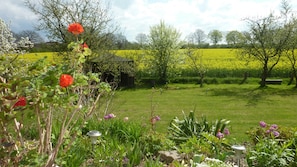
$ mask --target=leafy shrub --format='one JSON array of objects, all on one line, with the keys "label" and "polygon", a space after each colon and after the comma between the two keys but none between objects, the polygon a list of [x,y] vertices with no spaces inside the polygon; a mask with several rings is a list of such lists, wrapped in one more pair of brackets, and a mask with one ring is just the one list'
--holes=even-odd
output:
[{"label": "leafy shrub", "polygon": [[280,139],[284,141],[292,139],[295,135],[297,131],[297,128],[291,127],[280,126],[275,124],[267,124],[266,122],[262,121],[260,121],[258,127],[252,128],[248,131],[247,132],[248,136],[250,137],[254,144],[255,144],[260,140],[266,138],[275,138]]},{"label": "leafy shrub", "polygon": [[224,135],[228,135],[230,133],[228,129],[225,127],[231,122],[224,119],[217,120],[214,122],[208,122],[206,118],[207,117],[202,117],[200,122],[199,122],[195,116],[193,111],[191,111],[187,117],[183,111],[184,119],[180,121],[177,117],[172,120],[168,128],[169,136],[169,138],[176,142],[178,144],[186,141],[193,136],[200,137],[202,132],[206,132],[220,138],[224,137]]},{"label": "leafy shrub", "polygon": [[258,127],[254,128],[247,132],[254,144],[254,148],[253,146],[248,153],[247,158],[249,165],[256,166],[297,166],[297,158],[296,154],[297,148],[297,129],[292,127],[279,126],[275,124],[268,124],[264,121],[260,121]]},{"label": "leafy shrub", "polygon": [[202,154],[204,158],[202,160],[206,157],[219,159],[224,161],[227,157],[227,156],[231,154],[231,148],[229,144],[227,139],[220,139],[208,133],[204,132],[202,132],[200,137],[198,139],[196,136],[192,136],[194,137],[188,139],[185,143],[180,144],[179,151],[179,152],[184,153],[185,153],[188,160],[193,159],[193,156],[197,154]]},{"label": "leafy shrub", "polygon": [[150,131],[142,136],[140,139],[140,144],[142,145],[143,149],[147,156],[152,156],[157,155],[158,151],[163,150],[170,150],[175,147],[175,143],[166,137],[165,134],[162,134],[154,131]]},{"label": "leafy shrub", "polygon": [[291,146],[292,142],[288,142],[280,143],[279,140],[273,139],[260,139],[253,150],[249,151],[247,155],[247,161],[249,165],[250,166],[261,167],[282,166],[291,166],[294,162],[294,158],[295,154],[294,150],[288,148]]}]

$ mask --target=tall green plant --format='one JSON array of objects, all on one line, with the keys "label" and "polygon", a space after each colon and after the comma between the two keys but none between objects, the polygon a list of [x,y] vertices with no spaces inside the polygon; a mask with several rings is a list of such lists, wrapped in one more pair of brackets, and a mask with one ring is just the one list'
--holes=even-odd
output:
[{"label": "tall green plant", "polygon": [[196,118],[193,111],[191,111],[187,117],[183,111],[184,119],[180,121],[177,117],[172,120],[168,128],[169,137],[177,143],[181,143],[184,142],[193,136],[200,137],[202,132],[206,132],[213,135],[219,137],[217,138],[221,138],[224,136],[224,132],[226,136],[227,135],[229,134],[229,130],[226,128],[230,121],[229,121],[225,119],[216,120],[215,122],[211,122],[207,121],[206,117],[202,117],[200,121]]}]

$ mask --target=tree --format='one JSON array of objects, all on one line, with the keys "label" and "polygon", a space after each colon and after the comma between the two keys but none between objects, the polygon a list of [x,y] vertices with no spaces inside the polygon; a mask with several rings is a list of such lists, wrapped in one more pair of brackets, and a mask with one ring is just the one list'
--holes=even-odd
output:
[{"label": "tree", "polygon": [[265,79],[270,75],[272,70],[278,63],[288,43],[290,35],[292,31],[291,27],[286,25],[282,16],[276,16],[272,14],[268,16],[263,18],[257,19],[246,19],[247,23],[248,23],[249,29],[248,33],[245,33],[245,39],[247,43],[242,47],[240,51],[242,56],[245,56],[248,60],[253,59],[260,62],[262,66],[261,78],[260,87],[265,87],[266,85]]},{"label": "tree", "polygon": [[140,47],[144,47],[147,43],[148,42],[148,38],[146,34],[142,33],[138,33],[140,34],[137,34],[136,38],[135,38],[138,43],[140,46]]},{"label": "tree", "polygon": [[[297,45],[297,19],[295,15],[294,14],[290,15],[292,12],[291,7],[286,0],[283,0],[282,3],[282,9],[281,13],[285,18],[286,23],[287,21],[286,27],[291,27],[292,30],[287,47],[284,50],[284,54],[288,59],[290,63],[291,67],[291,76],[290,80],[288,84],[289,86],[294,80],[294,79],[296,80],[295,84],[295,88],[297,88],[297,57],[296,53]],[[290,16],[292,17],[287,17]]]},{"label": "tree", "polygon": [[208,35],[210,39],[215,46],[222,40],[223,36],[222,32],[218,30],[212,30]]},{"label": "tree", "polygon": [[160,21],[160,24],[151,27],[150,29],[150,33],[148,37],[148,40],[149,54],[153,56],[151,64],[152,68],[156,74],[159,83],[162,84],[166,84],[168,77],[168,71],[170,67],[174,66],[174,60],[175,60],[174,56],[180,48],[181,47],[180,36],[181,36],[180,32],[171,26],[164,23],[164,21]]},{"label": "tree", "polygon": [[194,33],[190,34],[189,39],[191,42],[191,43],[199,45],[198,46],[198,47],[205,42],[206,35],[203,30],[199,29],[197,29]]},{"label": "tree", "polygon": [[114,35],[113,41],[114,45],[116,48],[116,49],[120,49],[121,50],[126,49],[127,45],[128,45],[128,41],[124,35],[120,33],[118,33]]},{"label": "tree", "polygon": [[15,33],[16,39],[17,41],[21,39],[21,37],[28,37],[31,42],[35,44],[43,43],[44,41],[42,37],[35,31],[31,30],[24,30],[18,33]]},{"label": "tree", "polygon": [[207,70],[205,65],[203,63],[202,58],[203,54],[201,49],[195,49],[187,48],[185,51],[186,58],[188,59],[185,59],[189,61],[186,63],[190,65],[190,66],[200,78],[198,83],[200,84],[200,87],[203,87],[204,79],[205,75]]},{"label": "tree", "polygon": [[63,43],[68,43],[76,38],[72,36],[67,32],[67,27],[70,23],[77,22],[84,25],[84,32],[81,36],[85,41],[88,45],[94,51],[111,46],[110,36],[117,30],[117,26],[113,25],[112,19],[108,12],[110,11],[108,5],[103,4],[102,0],[37,0],[39,1],[31,0],[26,0],[25,5],[38,16],[39,20],[39,24],[37,26],[37,30],[43,30],[47,32],[47,36],[49,40],[58,42]]},{"label": "tree", "polygon": [[243,34],[241,32],[234,30],[229,32],[228,32],[226,36],[226,40],[227,44],[231,46],[236,47],[242,43],[244,38]]}]

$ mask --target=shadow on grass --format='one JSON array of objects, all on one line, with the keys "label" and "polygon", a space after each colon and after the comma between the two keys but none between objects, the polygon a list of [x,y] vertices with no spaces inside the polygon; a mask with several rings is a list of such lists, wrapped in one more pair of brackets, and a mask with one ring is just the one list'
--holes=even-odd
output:
[{"label": "shadow on grass", "polygon": [[285,86],[279,87],[273,87],[268,86],[264,87],[250,87],[246,88],[234,87],[223,87],[213,88],[209,90],[209,94],[215,96],[225,96],[234,97],[234,100],[240,99],[242,100],[246,100],[247,102],[247,106],[255,106],[257,105],[259,101],[264,101],[268,100],[268,97],[274,95],[278,95],[284,97],[290,96],[297,95],[297,90],[296,88],[284,87]]}]

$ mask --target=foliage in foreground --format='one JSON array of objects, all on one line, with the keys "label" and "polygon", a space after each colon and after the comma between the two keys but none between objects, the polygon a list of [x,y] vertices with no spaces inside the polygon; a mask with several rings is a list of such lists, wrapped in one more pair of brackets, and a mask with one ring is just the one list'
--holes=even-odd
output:
[{"label": "foliage in foreground", "polygon": [[297,128],[279,126],[275,124],[270,125],[263,121],[260,120],[259,127],[254,128],[247,132],[254,143],[247,154],[247,161],[250,166],[262,167],[277,166],[293,166],[291,167],[297,166]]}]

